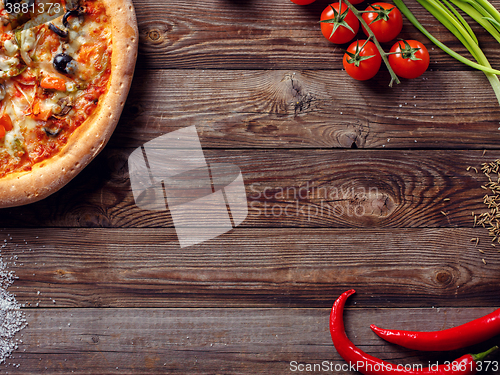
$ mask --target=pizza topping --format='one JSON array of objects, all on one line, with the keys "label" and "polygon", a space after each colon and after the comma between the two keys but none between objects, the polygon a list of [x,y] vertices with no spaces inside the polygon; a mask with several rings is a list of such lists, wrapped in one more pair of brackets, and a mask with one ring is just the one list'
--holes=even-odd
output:
[{"label": "pizza topping", "polygon": [[9,39],[4,42],[4,48],[6,52],[7,56],[14,56],[17,52],[19,48],[18,47],[17,43],[13,42],[12,39]]},{"label": "pizza topping", "polygon": [[68,32],[66,31],[61,30],[60,28],[56,26],[52,23],[50,23],[48,27],[52,31],[62,38],[67,38],[68,36]]},{"label": "pizza topping", "polygon": [[72,17],[80,18],[81,14],[81,9],[74,9],[69,11],[63,16],[63,20],[62,21],[64,26],[68,29],[70,28],[69,20],[71,16]]},{"label": "pizza topping", "polygon": [[13,126],[12,121],[9,115],[5,113],[0,118],[0,128],[4,130],[5,131],[9,131],[13,129]]},{"label": "pizza topping", "polygon": [[[50,0],[54,3],[60,2],[61,8],[71,9],[57,18],[44,13],[32,15],[32,20],[24,18],[8,25],[16,30],[3,29],[4,33],[0,37],[0,126],[0,178],[8,173],[15,171],[29,171],[33,165],[57,154],[65,145],[71,135],[92,113],[98,105],[99,97],[106,92],[110,76],[111,44],[111,33],[104,7],[100,0],[81,0],[81,5],[76,1]],[[35,0],[37,5],[45,4],[44,0]],[[4,120],[8,124],[7,116],[11,120],[9,125],[2,125]],[[5,15],[1,10],[2,1],[0,0],[0,15]]]},{"label": "pizza topping", "polygon": [[6,134],[6,132],[12,130],[13,128],[12,122],[10,116],[7,114],[5,114],[0,117],[0,138],[3,138]]},{"label": "pizza topping", "polygon": [[33,62],[28,52],[33,49],[36,41],[36,37],[34,31],[30,29],[26,29],[28,30],[23,30],[16,32],[16,38],[18,42],[19,46],[20,52],[21,57],[25,64],[29,66]]},{"label": "pizza topping", "polygon": [[19,60],[15,57],[7,57],[7,56],[1,59],[0,60],[0,70],[5,71],[11,70],[14,67],[19,64]]},{"label": "pizza topping", "polygon": [[54,66],[59,72],[67,74],[74,74],[76,66],[75,62],[73,62],[73,58],[65,53],[61,53],[61,54],[56,55],[53,62]]},{"label": "pizza topping", "polygon": [[21,31],[20,36],[21,37],[20,41],[21,47],[21,51],[27,52],[31,50],[34,46],[36,40],[36,36],[34,31],[32,29],[29,29]]},{"label": "pizza topping", "polygon": [[47,127],[42,128],[47,135],[47,136],[52,137],[57,137],[61,130],[60,128],[58,129],[53,130]]},{"label": "pizza topping", "polygon": [[22,136],[15,130],[8,132],[5,136],[5,143],[7,147],[7,151],[10,155],[12,157],[19,159],[24,153]]},{"label": "pizza topping", "polygon": [[54,106],[54,117],[59,118],[63,116],[65,116],[70,112],[73,107],[73,105],[74,99],[70,96],[66,96],[66,97],[59,99],[57,103],[57,106]]},{"label": "pizza topping", "polygon": [[56,77],[50,76],[46,76],[41,80],[40,85],[40,87],[47,89],[52,89],[60,91],[66,91],[66,81],[63,79]]}]

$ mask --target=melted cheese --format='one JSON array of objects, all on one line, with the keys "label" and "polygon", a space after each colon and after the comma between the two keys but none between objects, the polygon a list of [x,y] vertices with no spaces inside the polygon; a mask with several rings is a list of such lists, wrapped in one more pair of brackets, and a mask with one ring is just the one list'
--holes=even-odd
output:
[{"label": "melted cheese", "polygon": [[[56,18],[52,15],[43,14],[28,22],[14,36],[14,32],[9,32],[11,38],[6,38],[0,52],[0,70],[16,76],[0,80],[0,99],[3,103],[0,107],[0,115],[6,114],[10,116],[13,126],[0,141],[0,155],[8,155],[14,160],[20,160],[20,155],[33,152],[35,159],[47,151],[39,151],[37,142],[41,139],[49,140],[43,130],[47,125],[49,129],[58,129],[58,121],[71,123],[71,117],[76,118],[76,111],[81,118],[81,113],[88,110],[87,104],[97,100],[96,91],[89,95],[86,87],[92,87],[93,80],[100,75],[107,65],[110,51],[111,32],[107,26],[93,21],[93,17],[70,17],[69,36],[66,40],[61,38],[48,28],[49,21],[62,30],[67,30],[62,24],[62,16]],[[62,52],[74,58],[69,66],[75,69],[69,74],[62,73],[55,68],[53,62],[55,57]],[[42,80],[48,77],[55,82],[65,80],[65,91],[59,91],[60,83],[53,86],[59,89],[51,88],[49,81],[48,86],[41,86]],[[72,106],[79,110],[71,111]],[[51,142],[58,139],[52,137]],[[0,167],[0,178],[2,172]]]},{"label": "melted cheese", "polygon": [[19,49],[17,43],[11,39],[9,39],[4,42],[4,47],[7,55],[12,57],[13,56],[17,53],[18,49]]},{"label": "melted cheese", "polygon": [[11,69],[18,64],[19,64],[19,59],[15,57],[11,57],[3,56],[1,57],[0,58],[0,70],[5,71],[7,71]]},{"label": "melted cheese", "polygon": [[21,33],[21,51],[25,51],[25,52],[29,51],[34,47],[36,40],[36,36],[35,32],[31,29],[27,29],[29,30],[23,30]]}]

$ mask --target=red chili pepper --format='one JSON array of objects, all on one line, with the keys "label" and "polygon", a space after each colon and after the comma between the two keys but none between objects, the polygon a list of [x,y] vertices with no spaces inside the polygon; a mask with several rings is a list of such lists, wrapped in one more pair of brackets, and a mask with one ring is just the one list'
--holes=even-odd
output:
[{"label": "red chili pepper", "polygon": [[467,354],[459,358],[450,364],[444,364],[437,366],[422,367],[409,369],[405,368],[404,365],[396,365],[379,359],[364,352],[355,346],[348,338],[345,332],[343,317],[343,312],[346,300],[350,296],[355,293],[355,290],[348,290],[339,297],[333,305],[330,317],[330,330],[334,346],[341,357],[349,363],[351,368],[365,375],[386,375],[390,374],[409,375],[472,375],[477,372],[476,361],[481,361],[489,354],[499,347],[495,347],[483,353],[475,355]]},{"label": "red chili pepper", "polygon": [[380,337],[390,342],[410,349],[432,351],[446,351],[458,349],[473,345],[487,340],[495,336],[500,334],[500,309],[497,310],[485,316],[459,326],[439,331],[426,332],[382,329],[372,324],[371,329]]}]

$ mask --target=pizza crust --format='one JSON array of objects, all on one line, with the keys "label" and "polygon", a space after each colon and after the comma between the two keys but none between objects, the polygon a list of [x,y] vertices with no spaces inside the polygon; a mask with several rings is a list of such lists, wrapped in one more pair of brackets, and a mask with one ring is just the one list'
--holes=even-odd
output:
[{"label": "pizza crust", "polygon": [[103,148],[109,140],[117,124],[126,100],[132,80],[137,58],[138,44],[138,31],[134,8],[131,0],[103,0],[107,13],[112,24],[112,38],[111,73],[106,94],[100,98],[98,106],[91,115],[75,131],[70,137],[67,143],[59,153],[51,158],[34,165],[31,171],[8,174],[0,180],[0,208],[24,205],[43,199],[59,190],[78,174]]}]

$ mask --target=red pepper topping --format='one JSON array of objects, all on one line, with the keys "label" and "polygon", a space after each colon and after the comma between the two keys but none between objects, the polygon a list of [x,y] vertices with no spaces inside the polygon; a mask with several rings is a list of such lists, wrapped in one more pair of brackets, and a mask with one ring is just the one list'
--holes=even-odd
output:
[{"label": "red pepper topping", "polygon": [[410,349],[432,351],[446,351],[458,349],[470,346],[487,340],[495,336],[500,334],[500,308],[485,316],[459,326],[439,331],[426,332],[382,329],[372,324],[371,329],[380,337],[390,342]]},{"label": "red pepper topping", "polygon": [[476,361],[480,361],[499,347],[495,347],[483,353],[476,355],[467,354],[457,359],[451,364],[444,364],[437,366],[432,366],[415,370],[406,370],[403,366],[390,363],[377,358],[366,353],[355,346],[348,338],[345,332],[343,317],[343,312],[346,300],[350,296],[355,293],[355,290],[348,290],[341,295],[335,302],[332,308],[330,318],[330,330],[333,343],[339,355],[358,371],[365,375],[385,375],[389,374],[410,375],[472,375],[477,372],[476,365]]}]

